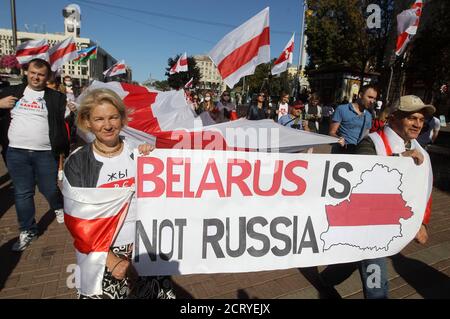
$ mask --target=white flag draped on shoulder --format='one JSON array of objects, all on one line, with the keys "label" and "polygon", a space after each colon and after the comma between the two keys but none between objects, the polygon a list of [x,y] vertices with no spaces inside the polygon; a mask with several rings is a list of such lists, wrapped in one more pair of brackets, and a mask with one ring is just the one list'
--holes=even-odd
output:
[{"label": "white flag draped on shoulder", "polygon": [[49,49],[48,54],[49,52],[49,62],[51,66],[52,71],[55,71],[63,66],[67,62],[69,62],[77,58],[78,56],[76,45],[75,41],[74,41],[73,37],[70,37],[58,43]]},{"label": "white flag draped on shoulder", "polygon": [[209,53],[210,58],[217,67],[220,74],[225,83],[231,88],[243,77],[254,73],[256,66],[262,63],[266,63],[270,61],[270,43],[269,20],[269,6],[234,30],[227,34]]},{"label": "white flag draped on shoulder", "polygon": [[172,67],[169,72],[170,75],[182,72],[187,72],[188,70],[188,66],[187,53],[185,52],[177,61]]},{"label": "white flag draped on shoulder", "polygon": [[74,245],[76,250],[77,262],[80,269],[80,287],[78,287],[81,294],[86,295],[102,295],[102,283],[107,255],[110,248],[127,214],[130,201],[135,191],[130,188],[84,188],[72,187],[64,176],[63,182],[62,193],[64,197],[65,224],[74,239]]},{"label": "white flag draped on shoulder", "polygon": [[126,72],[126,66],[124,60],[122,60],[118,62],[102,73],[106,77],[110,77],[121,74],[125,74]]},{"label": "white flag draped on shoulder", "polygon": [[49,47],[48,43],[46,39],[39,40],[32,40],[24,42],[17,46],[16,51],[16,59],[18,60],[19,64],[23,65],[27,63],[31,60],[35,58],[39,58],[48,61],[49,59]]},{"label": "white flag draped on shoulder", "polygon": [[412,38],[417,32],[418,27],[420,20],[423,5],[422,0],[416,0],[416,1],[411,7],[411,8],[403,11],[397,15],[397,32],[398,34],[395,53],[398,57],[403,54],[408,44]]},{"label": "white flag draped on shoulder", "polygon": [[271,71],[272,75],[277,75],[287,70],[288,64],[292,64],[293,58],[294,45],[294,41],[295,33],[294,33],[289,41],[278,58],[274,63],[274,65]]}]

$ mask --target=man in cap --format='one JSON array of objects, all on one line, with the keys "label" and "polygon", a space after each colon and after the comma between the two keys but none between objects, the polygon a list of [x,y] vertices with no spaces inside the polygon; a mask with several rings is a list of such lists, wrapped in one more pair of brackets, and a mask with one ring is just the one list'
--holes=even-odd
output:
[{"label": "man in cap", "polygon": [[290,127],[296,129],[309,131],[308,125],[304,125],[307,124],[303,122],[302,117],[302,110],[304,109],[304,105],[302,101],[298,100],[292,105],[291,112],[290,114],[286,114],[280,117],[278,121],[279,124],[285,126]]},{"label": "man in cap", "polygon": [[[427,225],[429,221],[431,208],[432,172],[430,159],[427,153],[416,140],[424,124],[425,117],[432,115],[435,111],[434,106],[424,104],[419,97],[412,95],[403,96],[392,105],[388,119],[388,123],[383,130],[372,133],[358,144],[356,150],[356,154],[368,155],[391,156],[411,157],[417,165],[421,165],[430,171],[430,176],[428,184],[426,188],[428,203],[424,215],[423,221],[416,235],[415,240],[424,245],[428,240]],[[378,259],[363,260],[358,264],[363,286],[364,296],[369,299],[382,299],[388,297],[388,282],[386,262],[386,258],[376,258]],[[329,286],[333,279],[327,277],[334,273],[330,266],[320,274],[323,281]],[[378,269],[379,275],[378,280],[372,281],[374,269]]]}]

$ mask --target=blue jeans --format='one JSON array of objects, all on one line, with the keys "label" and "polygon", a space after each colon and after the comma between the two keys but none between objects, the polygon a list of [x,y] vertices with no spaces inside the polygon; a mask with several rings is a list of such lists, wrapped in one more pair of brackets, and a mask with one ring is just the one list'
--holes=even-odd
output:
[{"label": "blue jeans", "polygon": [[388,299],[388,280],[386,258],[378,258],[374,259],[363,260],[359,264],[359,272],[360,272],[364,295],[366,299]]},{"label": "blue jeans", "polygon": [[14,187],[15,204],[17,213],[20,231],[30,230],[37,231],[37,225],[35,219],[35,210],[34,197],[36,183],[40,191],[45,197],[49,203],[50,207],[54,210],[63,208],[63,202],[62,195],[57,185],[57,178],[58,162],[54,157],[52,151],[34,151],[9,147],[6,154],[8,170]]}]

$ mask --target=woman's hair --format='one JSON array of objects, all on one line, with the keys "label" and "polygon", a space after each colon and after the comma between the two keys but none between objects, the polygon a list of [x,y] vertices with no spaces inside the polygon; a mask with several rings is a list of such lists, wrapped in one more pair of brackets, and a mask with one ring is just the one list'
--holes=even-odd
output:
[{"label": "woman's hair", "polygon": [[103,88],[89,90],[81,100],[76,122],[78,128],[79,128],[83,131],[88,132],[89,130],[85,124],[88,119],[89,121],[90,114],[93,108],[103,103],[107,102],[113,105],[118,111],[120,115],[121,119],[122,125],[126,125],[128,121],[127,114],[127,110],[121,98],[113,91],[109,89]]}]

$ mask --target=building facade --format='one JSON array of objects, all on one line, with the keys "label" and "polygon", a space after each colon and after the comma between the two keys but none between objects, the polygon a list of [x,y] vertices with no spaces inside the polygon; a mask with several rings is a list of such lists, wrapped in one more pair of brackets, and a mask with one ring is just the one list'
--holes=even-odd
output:
[{"label": "building facade", "polygon": [[[61,71],[61,76],[70,75],[80,86],[89,83],[90,80],[104,80],[103,72],[118,61],[103,48],[97,46],[97,59],[90,60],[81,63],[69,62],[64,65]],[[17,31],[17,40],[18,44],[31,40],[36,40],[47,39],[49,46],[51,47],[57,43],[63,41],[69,36],[73,36],[78,50],[96,45],[96,43],[88,38],[77,37],[76,34],[50,33],[36,33]],[[13,42],[12,31],[9,29],[0,29],[0,56],[5,55],[15,54],[15,49],[13,46]],[[131,70],[127,69],[127,74],[122,77],[122,80],[131,81],[132,75]]]},{"label": "building facade", "polygon": [[206,89],[216,91],[220,93],[226,90],[226,85],[223,81],[219,73],[217,68],[211,60],[208,55],[196,55],[192,58],[194,58],[196,65],[200,70],[200,74],[201,76],[199,85],[199,89]]}]

